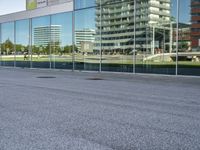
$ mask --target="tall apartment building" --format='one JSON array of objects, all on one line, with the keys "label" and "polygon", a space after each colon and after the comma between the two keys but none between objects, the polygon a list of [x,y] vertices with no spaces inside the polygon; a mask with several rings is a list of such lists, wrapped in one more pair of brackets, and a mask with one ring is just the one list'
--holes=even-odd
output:
[{"label": "tall apartment building", "polygon": [[[125,51],[129,52],[133,50],[134,28],[134,0],[125,0],[121,1],[111,0],[101,0],[102,8],[97,8],[96,13],[96,24],[97,32],[96,41],[97,41],[96,45],[96,49],[99,50],[101,46],[103,50],[108,51],[114,50],[115,51]],[[146,49],[148,46],[150,49],[150,45],[152,38],[147,38],[147,32],[153,32],[146,29],[151,25],[158,23],[169,22],[170,18],[171,0],[137,0],[136,15],[136,47]],[[97,3],[100,4],[100,0],[96,0]],[[100,38],[102,41],[102,45],[100,43]],[[102,31],[100,34],[100,29]],[[100,37],[101,35],[102,39]]]},{"label": "tall apartment building", "polygon": [[79,52],[92,52],[93,50],[95,38],[95,30],[91,29],[83,29],[79,30],[76,30],[75,33],[75,40],[76,48],[77,46]]},{"label": "tall apartment building", "polygon": [[62,45],[61,44],[61,30],[62,26],[60,25],[51,25],[47,26],[43,26],[35,27],[34,30],[34,45],[37,47],[43,46],[44,47],[49,46],[47,45],[51,43],[56,44],[56,46]]},{"label": "tall apartment building", "polygon": [[192,43],[191,46],[193,51],[200,51],[200,0],[191,0],[191,24],[192,22],[191,29],[191,39]]}]

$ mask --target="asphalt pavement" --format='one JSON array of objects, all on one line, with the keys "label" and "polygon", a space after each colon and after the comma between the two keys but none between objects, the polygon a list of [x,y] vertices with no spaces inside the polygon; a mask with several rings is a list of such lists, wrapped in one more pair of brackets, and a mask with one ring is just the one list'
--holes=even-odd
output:
[{"label": "asphalt pavement", "polygon": [[0,68],[0,150],[200,150],[200,78],[192,77],[184,77],[130,74],[101,73],[60,71],[56,71],[28,69],[10,69]]}]

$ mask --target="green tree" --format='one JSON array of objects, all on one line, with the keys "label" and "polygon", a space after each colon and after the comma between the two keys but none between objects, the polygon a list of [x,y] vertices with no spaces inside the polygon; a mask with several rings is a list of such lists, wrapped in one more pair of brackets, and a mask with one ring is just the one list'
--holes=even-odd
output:
[{"label": "green tree", "polygon": [[14,45],[10,39],[8,38],[3,44],[2,42],[3,48],[2,52],[6,53],[8,56],[8,54],[12,54],[14,51]]}]

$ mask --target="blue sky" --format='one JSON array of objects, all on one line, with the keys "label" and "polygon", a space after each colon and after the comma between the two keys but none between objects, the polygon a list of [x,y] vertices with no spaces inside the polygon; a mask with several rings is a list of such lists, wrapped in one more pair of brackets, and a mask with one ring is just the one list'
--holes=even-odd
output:
[{"label": "blue sky", "polygon": [[[180,22],[182,22],[189,23],[190,21],[190,0],[179,0],[180,2]],[[176,10],[177,7],[176,0],[172,0],[172,15],[175,16],[176,16],[176,12],[177,8]]]},{"label": "blue sky", "polygon": [[[26,0],[0,0],[0,15],[11,13],[19,11],[21,11],[25,10],[26,6]],[[180,10],[180,18],[181,22],[189,22],[190,18],[190,11],[189,6],[190,0],[180,0],[180,7],[181,5]],[[176,12],[176,0],[172,0],[172,9],[173,7],[172,12],[173,16],[175,16]]]}]

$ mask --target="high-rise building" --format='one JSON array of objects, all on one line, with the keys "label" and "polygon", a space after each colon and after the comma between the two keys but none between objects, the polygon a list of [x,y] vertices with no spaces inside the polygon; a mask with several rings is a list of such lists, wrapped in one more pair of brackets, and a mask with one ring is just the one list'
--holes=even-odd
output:
[{"label": "high-rise building", "polygon": [[[97,7],[96,14],[96,22],[97,34],[96,41],[97,41],[96,45],[96,49],[100,49],[101,45],[103,50],[117,50],[119,51],[123,50],[128,51],[133,51],[134,28],[134,0],[126,0],[122,3],[115,0],[101,0],[102,8]],[[171,9],[170,5],[171,1],[169,0],[137,0],[136,9],[136,48],[142,47],[146,49],[147,47],[147,42],[151,43],[152,38],[147,38],[147,27],[154,24],[159,23],[165,23],[170,21],[170,9]],[[100,4],[100,0],[96,0],[97,3]],[[102,28],[101,33],[99,32]],[[100,40],[97,39],[102,39]]]},{"label": "high-rise building", "polygon": [[83,29],[81,30],[76,30],[75,33],[75,41],[76,47],[77,47],[79,52],[88,52],[89,49],[90,51],[93,50],[95,38],[95,30],[91,29]]},{"label": "high-rise building", "polygon": [[57,46],[61,45],[61,25],[50,25],[48,26],[41,26],[34,28],[34,45],[37,47],[43,46],[44,47],[48,46],[51,43],[58,45]]},{"label": "high-rise building", "polygon": [[193,51],[199,51],[200,43],[200,1],[198,0],[191,0],[191,24],[192,22],[191,29],[191,39],[192,43],[191,46]]}]

